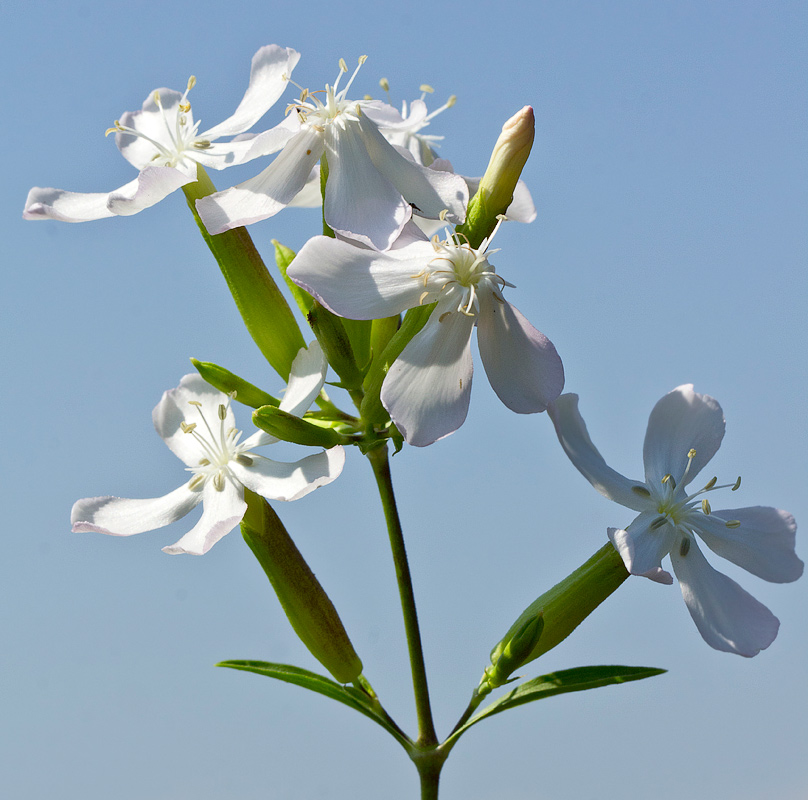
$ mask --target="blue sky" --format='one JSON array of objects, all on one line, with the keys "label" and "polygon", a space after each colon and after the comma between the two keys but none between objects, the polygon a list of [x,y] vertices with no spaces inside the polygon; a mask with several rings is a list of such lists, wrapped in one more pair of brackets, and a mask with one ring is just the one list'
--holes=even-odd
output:
[{"label": "blue sky", "polygon": [[[189,368],[189,356],[218,362],[275,393],[282,388],[249,339],[179,193],[137,216],[75,225],[19,219],[31,185],[106,192],[135,176],[103,131],[160,85],[181,89],[195,73],[194,112],[206,128],[231,113],[246,86],[250,57],[262,45],[275,42],[303,53],[294,79],[313,88],[335,79],[338,59],[370,56],[354,87],[375,94],[379,77],[388,77],[395,100],[414,98],[422,82],[459,101],[432,124],[457,172],[481,175],[502,122],[527,103],[536,111],[537,140],[524,174],[539,212],[532,226],[509,225],[498,234],[496,265],[516,288],[508,296],[556,345],[594,441],[611,465],[639,476],[646,417],[659,396],[686,381],[721,401],[728,432],[713,465],[721,480],[745,479],[738,504],[779,506],[806,521],[806,254],[806,9],[800,2],[412,3],[384,9],[371,3],[236,4],[137,3],[45,2],[3,8],[5,100],[10,110],[3,177],[4,291],[2,299],[5,547],[0,561],[3,711],[0,768],[9,797],[174,800],[414,797],[417,774],[395,744],[357,714],[293,687],[212,667],[225,658],[258,658],[320,669],[296,639],[241,537],[231,534],[203,558],[166,556],[159,548],[178,539],[188,526],[125,539],[69,533],[69,508],[80,496],[159,496],[180,483],[181,467],[151,428],[150,410]],[[711,650],[700,638],[675,587],[632,578],[567,641],[524,671],[526,677],[583,664],[620,663],[668,668],[659,679],[553,699],[498,716],[466,735],[444,771],[443,800],[502,795],[533,800],[805,797],[808,785],[805,665],[808,660],[807,582],[775,586],[711,558],[781,618],[779,638],[751,661]],[[469,418],[459,432],[425,450],[407,449],[392,460],[420,611],[438,728],[447,733],[462,710],[493,646],[527,604],[591,555],[632,514],[599,496],[565,459],[546,417],[508,413],[488,387],[479,365]],[[340,481],[278,511],[334,601],[385,705],[407,730],[415,728],[402,626],[383,524],[367,466],[352,452]],[[318,230],[317,212],[291,210],[251,229],[267,260],[273,237],[296,249]],[[250,167],[214,176],[222,188],[254,173]]]}]

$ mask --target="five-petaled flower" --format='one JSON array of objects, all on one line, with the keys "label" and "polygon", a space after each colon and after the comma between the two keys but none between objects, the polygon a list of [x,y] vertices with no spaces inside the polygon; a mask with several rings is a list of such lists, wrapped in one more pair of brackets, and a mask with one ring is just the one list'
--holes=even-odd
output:
[{"label": "five-petaled flower", "polygon": [[489,261],[488,238],[476,250],[455,235],[443,241],[429,240],[413,225],[408,227],[390,251],[379,252],[327,237],[314,237],[303,247],[288,270],[288,275],[337,315],[354,319],[376,319],[396,315],[409,308],[437,303],[424,327],[415,335],[389,369],[379,397],[408,443],[423,447],[451,433],[461,426],[467,416],[473,372],[470,343],[475,325],[483,364],[493,389],[508,408],[519,413],[542,412],[563,390],[564,376],[562,363],[552,343],[501,295],[503,287],[512,285],[499,276]]},{"label": "five-petaled flower", "polygon": [[336,232],[381,250],[389,248],[412,216],[413,210],[428,218],[436,219],[443,215],[453,222],[463,222],[468,198],[468,189],[463,179],[450,172],[428,169],[404,155],[386,140],[379,127],[398,112],[380,101],[347,99],[356,71],[342,90],[338,88],[342,76],[348,69],[343,60],[334,86],[326,85],[323,99],[304,88],[298,101],[291,105],[288,119],[273,131],[287,139],[281,151],[269,166],[257,176],[229,189],[197,200],[197,210],[208,231],[214,234],[262,220],[274,215],[289,204],[304,187],[318,161],[325,155],[328,171],[324,201],[324,221]]},{"label": "five-petaled flower", "polygon": [[[116,143],[123,156],[140,171],[136,179],[109,193],[79,193],[50,188],[35,187],[29,192],[23,216],[33,220],[50,218],[68,222],[82,222],[119,215],[131,215],[155,204],[182,186],[197,180],[198,165],[219,170],[277,150],[286,141],[282,131],[274,129],[256,137],[240,137],[263,116],[282,94],[300,55],[295,50],[267,44],[253,56],[248,88],[235,113],[209,130],[198,133],[199,123],[194,121],[187,95],[197,80],[190,78],[185,93],[163,88],[151,92],[138,112],[125,112],[107,133],[116,133]],[[238,136],[240,140],[217,144],[216,138]]]},{"label": "five-petaled flower", "polygon": [[[245,513],[244,487],[271,500],[288,501],[295,500],[334,480],[341,472],[345,458],[343,448],[338,446],[291,463],[274,461],[255,452],[258,447],[274,443],[279,440],[261,431],[240,442],[241,432],[235,428],[229,397],[210,386],[197,374],[185,375],[178,387],[165,393],[153,412],[154,426],[168,446],[187,466],[192,478],[167,496],[151,499],[128,499],[109,496],[83,499],[75,503],[70,516],[74,531],[92,531],[119,536],[126,536],[163,527],[181,518],[201,502],[204,512],[194,528],[173,545],[163,548],[166,553],[204,554],[220,539],[240,523]],[[289,384],[279,408],[301,417],[319,393],[325,379],[326,363],[320,346],[314,341],[307,350],[302,349],[293,363]]]},{"label": "five-petaled flower", "polygon": [[661,566],[661,559],[669,554],[689,612],[704,640],[716,649],[750,657],[769,646],[777,635],[779,621],[768,609],[729,578],[713,569],[699,550],[696,533],[712,551],[757,576],[772,582],[791,582],[802,576],[803,564],[794,551],[796,524],[792,515],[776,508],[758,506],[725,510],[712,510],[707,494],[718,489],[739,488],[741,479],[720,487],[715,476],[694,493],[687,487],[720,447],[725,428],[723,410],[714,398],[694,392],[692,385],[682,385],[658,401],[649,418],[644,447],[645,481],[632,481],[610,468],[592,443],[577,406],[578,395],[564,394],[548,409],[563,448],[577,469],[606,497],[640,513],[625,529],[608,528],[608,535],[630,572],[670,585],[672,578]]}]

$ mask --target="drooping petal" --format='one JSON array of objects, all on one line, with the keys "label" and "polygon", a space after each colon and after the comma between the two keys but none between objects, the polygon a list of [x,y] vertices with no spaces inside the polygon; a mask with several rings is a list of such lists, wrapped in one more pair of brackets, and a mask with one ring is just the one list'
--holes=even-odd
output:
[{"label": "drooping petal", "polygon": [[208,455],[196,437],[183,431],[182,423],[195,424],[205,431],[206,437],[215,436],[207,431],[205,423],[213,427],[214,432],[220,429],[228,430],[234,426],[235,422],[232,411],[227,404],[224,421],[219,418],[219,406],[225,404],[226,396],[206,382],[199,374],[189,374],[183,377],[177,388],[166,391],[152,413],[152,417],[155,428],[172,452],[188,466],[197,466],[201,458]]},{"label": "drooping petal", "polygon": [[162,548],[164,552],[171,554],[184,554],[201,555],[205,553],[224,536],[240,523],[248,506],[243,498],[243,488],[229,479],[225,479],[222,490],[216,489],[212,480],[206,482],[203,492],[203,512],[197,524],[175,544]]},{"label": "drooping petal", "polygon": [[300,192],[323,151],[322,135],[313,130],[302,130],[291,138],[269,167],[251,179],[224,191],[199,199],[196,204],[197,211],[210,234],[216,234],[265,219],[279,212]]},{"label": "drooping petal", "polygon": [[312,169],[312,170],[303,188],[288,205],[288,207],[309,208],[315,208],[322,206],[322,195],[320,185],[320,175],[319,164]]},{"label": "drooping petal", "polygon": [[[793,516],[787,512],[776,508],[755,506],[744,508],[714,511],[709,515],[699,514],[693,526],[705,542],[715,553],[759,577],[771,582],[782,583],[797,580],[803,573],[804,565],[795,552],[796,523]],[[728,528],[725,523],[728,519],[740,522],[740,527]]]},{"label": "drooping petal", "polygon": [[117,536],[127,536],[164,527],[182,518],[202,500],[202,492],[189,490],[187,483],[168,494],[160,498],[142,499],[131,499],[108,496],[104,497],[85,498],[76,502],[71,511],[72,532],[97,532]]},{"label": "drooping petal", "polygon": [[360,119],[360,128],[367,152],[378,170],[390,181],[407,201],[413,205],[419,215],[435,219],[440,218],[442,211],[447,211],[446,218],[455,225],[464,222],[469,198],[467,185],[461,177],[452,173],[426,168],[404,157],[386,140],[375,124],[363,115]]},{"label": "drooping petal", "polygon": [[308,349],[303,348],[299,351],[292,364],[288,384],[280,405],[280,409],[300,418],[310,407],[320,392],[325,380],[327,368],[327,361],[319,343],[315,340],[308,344]]},{"label": "drooping petal", "polygon": [[314,296],[333,313],[352,319],[377,319],[394,315],[418,305],[425,288],[423,282],[416,277],[423,272],[434,251],[428,242],[415,242],[404,250],[381,252],[344,241],[322,236],[311,238],[303,247],[289,266],[288,276]]},{"label": "drooping petal", "polygon": [[182,186],[196,180],[196,174],[189,176],[175,168],[163,166],[148,166],[142,170],[135,181],[109,194],[107,203],[109,210],[114,214],[124,216],[133,215],[146,208],[151,207]]},{"label": "drooping petal", "polygon": [[548,404],[558,397],[564,387],[564,371],[562,363],[552,342],[540,332],[510,303],[497,300],[493,295],[481,297],[481,310],[477,321],[478,343],[483,364],[493,389],[506,406],[517,413],[536,413],[546,410]]},{"label": "drooping petal", "polygon": [[[658,487],[664,475],[671,474],[678,484],[685,486],[692,480],[713,456],[720,446],[725,430],[724,416],[721,407],[713,397],[694,393],[692,383],[678,387],[658,401],[650,415],[643,450],[646,477],[647,482]],[[696,453],[684,482],[680,482],[688,461],[688,453],[693,448]]]},{"label": "drooping petal", "polygon": [[408,344],[389,370],[382,386],[380,399],[407,442],[416,446],[426,446],[458,429],[465,420],[468,410],[473,370],[470,342],[474,319],[458,312],[445,315],[442,322],[434,311],[425,326]]},{"label": "drooping petal", "polygon": [[625,529],[608,529],[609,538],[620,554],[628,571],[634,575],[645,575],[650,572],[656,575],[661,568],[661,561],[682,536],[670,524],[663,524],[655,528],[659,515],[652,512],[643,512]]},{"label": "drooping petal", "polygon": [[[132,112],[124,112],[119,119],[121,126],[137,131],[138,135],[121,131],[115,133],[115,142],[123,157],[139,170],[151,164],[155,156],[175,151],[180,125],[180,104],[183,100],[183,94],[175,90],[162,87],[149,93],[144,101],[140,110]],[[191,112],[185,115],[188,124],[193,125]]]},{"label": "drooping petal", "polygon": [[[100,219],[116,216],[106,205],[111,193],[78,193],[47,187],[34,187],[29,192],[23,213],[23,219],[30,220],[54,219],[59,221],[75,223]],[[137,179],[116,190],[118,193],[133,190],[137,187]]]},{"label": "drooping petal", "polygon": [[285,48],[272,44],[260,48],[252,58],[249,84],[244,96],[233,115],[202,134],[206,138],[213,139],[225,136],[232,136],[246,131],[256,123],[280,97],[288,84],[288,80],[301,55],[292,48]]},{"label": "drooping petal", "polygon": [[324,210],[326,223],[336,232],[382,250],[389,248],[410,218],[411,209],[398,190],[382,173],[370,158],[357,123],[348,122],[344,127],[329,125],[326,143],[329,172],[326,186]]},{"label": "drooping petal", "polygon": [[345,459],[344,448],[338,446],[291,463],[274,461],[263,457],[253,457],[252,465],[246,466],[238,462],[232,462],[230,467],[234,475],[250,490],[270,500],[291,501],[301,498],[315,489],[331,482],[341,473]]},{"label": "drooping petal", "polygon": [[693,540],[687,553],[683,558],[676,547],[671,553],[674,571],[679,581],[683,596],[691,616],[705,641],[715,649],[751,657],[769,646],[775,639],[779,628],[779,620],[763,605],[728,577],[713,569]]},{"label": "drooping petal", "polygon": [[[650,510],[652,504],[643,483],[638,481],[632,481],[607,465],[603,458],[590,439],[585,423],[578,409],[578,394],[564,394],[548,407],[548,411],[563,449],[574,465],[596,490],[606,497],[636,511]],[[641,495],[632,489],[636,486],[640,487]]]}]

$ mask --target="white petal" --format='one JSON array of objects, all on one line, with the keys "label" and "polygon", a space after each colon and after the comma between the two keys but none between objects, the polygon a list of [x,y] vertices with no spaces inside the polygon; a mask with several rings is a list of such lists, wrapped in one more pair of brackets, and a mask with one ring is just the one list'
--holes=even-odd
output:
[{"label": "white petal", "polygon": [[434,311],[423,329],[409,342],[400,356],[391,366],[383,383],[380,398],[382,403],[408,443],[417,446],[426,446],[458,429],[467,417],[473,370],[470,342],[474,319],[460,313],[451,313],[442,320]]},{"label": "white petal", "polygon": [[255,177],[227,190],[199,199],[196,204],[197,210],[208,231],[214,234],[259,221],[278,213],[300,192],[323,151],[322,135],[312,130],[303,130],[291,138],[269,167]]},{"label": "white petal", "polygon": [[322,388],[325,380],[327,368],[327,362],[321,347],[315,339],[308,345],[308,349],[302,347],[292,363],[288,384],[279,408],[295,416],[301,417],[309,409]]},{"label": "white petal", "polygon": [[320,169],[318,164],[312,170],[303,188],[288,205],[289,207],[308,208],[315,208],[322,206],[322,196],[320,184]]},{"label": "white petal", "polygon": [[274,444],[280,441],[277,437],[273,436],[262,430],[258,430],[242,442],[245,449],[251,451],[258,447]]},{"label": "white petal", "polygon": [[383,136],[376,125],[363,115],[360,119],[360,127],[367,151],[377,168],[396,188],[407,201],[412,204],[419,215],[435,219],[440,217],[442,211],[448,211],[447,219],[455,224],[464,222],[469,197],[467,185],[461,177],[445,171],[429,169],[404,158]]},{"label": "white petal", "polygon": [[609,528],[608,533],[610,539],[620,554],[628,571],[634,575],[646,575],[650,572],[656,575],[661,569],[661,561],[682,536],[671,525],[665,524],[657,528],[651,527],[659,518],[658,514],[651,512],[642,512],[625,530]]},{"label": "white petal", "polygon": [[564,372],[562,363],[552,342],[540,332],[511,304],[498,301],[492,295],[481,299],[481,311],[477,318],[478,343],[483,364],[492,387],[504,404],[516,413],[533,413],[545,411],[548,405],[558,397],[564,387]]},{"label": "white petal", "polygon": [[[162,87],[149,93],[138,111],[122,113],[119,120],[122,126],[136,130],[140,136],[118,131],[115,136],[116,144],[124,158],[139,170],[151,164],[154,157],[164,153],[157,145],[161,145],[169,151],[174,153],[176,132],[179,126],[180,111],[179,106],[182,101],[182,92]],[[188,112],[185,116],[189,127],[193,125],[192,113]],[[155,102],[155,93],[159,93],[160,105]]]},{"label": "white petal", "polygon": [[243,498],[243,488],[226,478],[222,492],[216,489],[212,480],[206,482],[203,492],[203,513],[195,527],[173,545],[162,548],[164,552],[171,554],[185,553],[195,555],[203,555],[218,541],[240,523],[248,506]]},{"label": "white petal", "polygon": [[399,191],[379,170],[369,156],[357,123],[349,123],[343,128],[329,126],[326,144],[329,171],[325,195],[325,222],[335,231],[381,250],[389,248],[410,218],[412,210]]},{"label": "white petal", "polygon": [[[658,487],[662,478],[670,473],[681,487],[687,485],[707,463],[719,448],[725,429],[724,415],[720,406],[714,398],[694,392],[691,383],[676,388],[657,402],[650,415],[643,450],[647,483]],[[692,449],[697,451],[684,482],[680,481],[688,461],[688,452]]]},{"label": "white petal", "polygon": [[296,114],[288,114],[283,121],[271,129],[254,135],[250,134],[245,134],[235,137],[234,142],[249,141],[251,146],[245,161],[251,160],[257,157],[272,154],[283,148],[301,129],[300,117]]},{"label": "white petal", "polygon": [[[781,583],[797,580],[803,573],[804,564],[795,553],[796,523],[793,516],[787,512],[770,507],[756,507],[712,511],[711,516],[699,514],[694,526],[707,545],[717,554],[765,580]],[[726,520],[737,520],[742,524],[736,528],[726,528]]]},{"label": "white petal", "polygon": [[250,490],[270,500],[285,501],[297,500],[319,487],[330,483],[341,473],[345,459],[344,448],[338,446],[291,463],[274,461],[263,457],[255,457],[252,466],[245,466],[234,461],[230,466],[233,474]]},{"label": "white petal", "polygon": [[578,394],[564,394],[548,407],[548,414],[553,422],[562,447],[574,465],[596,490],[608,498],[635,511],[649,510],[651,506],[650,498],[642,496],[633,491],[633,487],[638,486],[645,491],[645,485],[639,481],[632,481],[608,466],[590,439],[585,423],[578,410]]},{"label": "white petal", "polygon": [[314,296],[327,308],[336,314],[353,319],[377,319],[395,315],[409,308],[417,306],[425,289],[423,282],[417,278],[435,253],[428,242],[416,242],[401,250],[381,252],[329,237],[319,236],[309,240],[296,256],[289,268],[287,275]]},{"label": "white petal", "polygon": [[77,532],[97,532],[117,536],[127,536],[163,527],[172,523],[183,517],[201,501],[202,493],[198,491],[190,491],[187,483],[163,497],[148,499],[131,499],[108,496],[82,499],[75,503],[71,512],[72,531]]},{"label": "white petal", "polygon": [[148,166],[142,170],[135,181],[110,194],[107,203],[108,207],[112,213],[123,216],[132,215],[154,205],[182,186],[196,180],[196,176],[190,177],[179,170],[171,167],[161,166]]},{"label": "white petal", "polygon": [[686,556],[682,557],[676,548],[671,554],[673,566],[689,611],[700,633],[707,643],[716,649],[749,657],[768,647],[775,640],[779,627],[779,621],[768,609],[728,577],[718,572],[711,567],[693,540]]},{"label": "white petal", "polygon": [[[177,388],[166,391],[152,413],[152,417],[155,428],[168,446],[187,466],[197,466],[206,453],[195,436],[182,430],[182,423],[195,424],[203,431],[206,438],[211,438],[205,426],[205,421],[216,431],[222,429],[226,431],[235,426],[234,417],[224,394],[210,385],[199,374],[189,374],[183,377]],[[223,403],[227,408],[225,419],[221,421],[218,415],[219,407]]]},{"label": "white petal", "polygon": [[288,80],[301,55],[291,48],[285,48],[272,44],[260,48],[252,58],[250,78],[245,94],[233,115],[201,135],[204,138],[214,139],[224,136],[232,136],[246,131],[259,120],[280,97],[288,84]]},{"label": "white petal", "polygon": [[[22,218],[29,220],[51,219],[74,223],[95,220],[115,216],[106,205],[111,193],[78,193],[52,188],[34,187],[29,192]],[[133,189],[138,184],[136,180],[120,188],[117,192]]]}]

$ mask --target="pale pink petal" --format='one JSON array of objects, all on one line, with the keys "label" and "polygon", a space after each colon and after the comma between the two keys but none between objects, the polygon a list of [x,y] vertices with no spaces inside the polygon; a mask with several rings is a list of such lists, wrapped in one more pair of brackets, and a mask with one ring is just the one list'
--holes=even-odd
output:
[{"label": "pale pink petal", "polygon": [[[65,222],[75,223],[100,219],[116,216],[106,205],[111,193],[78,193],[52,188],[34,187],[29,191],[22,217],[27,220],[37,220],[52,219]],[[137,179],[117,190],[118,193],[136,189]]]},{"label": "pale pink petal", "polygon": [[310,239],[300,250],[288,270],[288,276],[314,296],[327,308],[336,314],[353,319],[377,319],[395,315],[409,308],[417,306],[425,290],[423,282],[416,277],[423,272],[434,251],[428,242],[415,242],[405,249],[381,252],[329,237],[320,236]]},{"label": "pale pink petal", "polygon": [[159,202],[180,187],[196,180],[196,175],[190,177],[177,169],[165,166],[148,166],[143,169],[135,181],[110,194],[107,204],[112,213],[123,216],[132,215]]},{"label": "pale pink petal", "polygon": [[286,88],[292,72],[299,60],[300,54],[292,48],[285,48],[272,44],[260,48],[252,58],[249,84],[244,96],[233,115],[200,135],[204,138],[214,139],[224,136],[232,136],[246,131],[258,121],[280,97]]},{"label": "pale pink petal", "polygon": [[309,409],[322,388],[326,377],[327,362],[321,347],[315,339],[308,345],[308,349],[302,347],[292,363],[288,384],[280,405],[280,409],[300,418]]},{"label": "pale pink petal", "polygon": [[536,413],[546,410],[548,404],[558,397],[564,387],[564,372],[562,362],[552,342],[540,332],[510,303],[498,301],[493,295],[481,297],[481,309],[477,319],[478,343],[483,364],[493,389],[506,406],[517,413]]},{"label": "pale pink petal", "polygon": [[[717,554],[765,580],[778,583],[790,582],[798,579],[803,573],[804,565],[795,552],[796,523],[793,516],[787,512],[775,508],[758,506],[744,508],[714,511],[709,515],[699,515],[696,530],[708,546]],[[740,527],[728,528],[724,523],[728,520],[740,521]]]},{"label": "pale pink petal", "polygon": [[265,219],[279,212],[300,192],[323,151],[322,135],[313,130],[302,130],[291,138],[269,167],[253,178],[227,190],[199,199],[196,204],[197,211],[210,234],[216,234]]},{"label": "pale pink petal", "polygon": [[189,490],[187,483],[168,494],[160,498],[142,499],[131,499],[108,496],[82,499],[75,503],[71,512],[72,531],[77,532],[97,532],[117,536],[127,536],[164,527],[182,518],[202,500],[202,492]]},{"label": "pale pink petal", "polygon": [[173,545],[162,548],[164,552],[171,554],[184,554],[201,555],[207,552],[218,541],[240,523],[248,506],[243,498],[243,488],[227,478],[221,491],[215,488],[213,480],[207,480],[203,492],[203,513],[195,527]]},{"label": "pale pink petal", "polygon": [[379,250],[385,250],[391,246],[411,215],[411,209],[398,190],[380,171],[369,156],[357,123],[348,122],[343,129],[333,125],[329,125],[326,146],[329,171],[325,194],[325,221],[334,231],[367,244]]},{"label": "pale pink petal", "polygon": [[[670,473],[678,485],[686,486],[716,453],[724,436],[725,426],[723,411],[715,398],[693,392],[692,383],[678,387],[658,401],[650,415],[643,449],[646,478],[648,484],[659,486],[662,478]],[[688,460],[688,453],[692,448],[696,453],[686,477],[682,480]]]},{"label": "pale pink petal", "polygon": [[239,462],[231,462],[230,468],[235,476],[250,490],[270,500],[283,501],[292,501],[302,497],[319,487],[330,483],[341,473],[345,459],[344,448],[338,446],[291,463],[274,461],[263,457],[251,456],[253,463],[247,466]]},{"label": "pale pink petal", "polygon": [[701,635],[710,646],[722,651],[735,653],[747,657],[755,656],[759,651],[768,647],[775,640],[779,627],[779,621],[767,608],[729,578],[713,569],[703,556],[695,541],[691,541],[691,545],[685,556],[681,556],[678,547],[671,552],[673,567],[679,582],[686,605]]},{"label": "pale pink petal", "polygon": [[661,561],[682,536],[669,524],[654,527],[660,516],[653,512],[643,512],[625,529],[608,528],[608,533],[610,540],[621,555],[627,570],[634,575],[646,575],[650,572],[656,575],[661,568]]},{"label": "pale pink petal", "polygon": [[[548,413],[554,425],[561,445],[573,464],[598,492],[608,498],[635,511],[649,510],[652,504],[643,483],[639,481],[632,481],[608,466],[603,458],[590,439],[585,423],[578,409],[578,394],[564,394],[548,407]],[[639,487],[644,494],[638,494],[632,487]]]},{"label": "pale pink petal", "polygon": [[391,366],[383,383],[380,398],[382,403],[408,443],[417,446],[426,446],[458,429],[467,417],[473,370],[470,343],[474,319],[458,312],[445,315],[442,322],[434,311],[423,329],[409,342],[400,356]]}]

